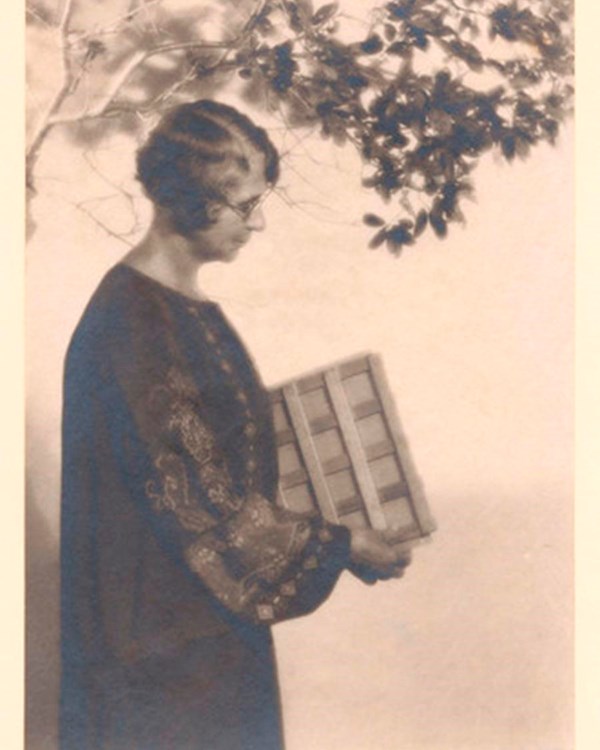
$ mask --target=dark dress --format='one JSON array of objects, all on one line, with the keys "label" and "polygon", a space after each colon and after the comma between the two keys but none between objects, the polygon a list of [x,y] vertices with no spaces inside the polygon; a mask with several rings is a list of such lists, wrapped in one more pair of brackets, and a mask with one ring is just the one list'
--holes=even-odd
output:
[{"label": "dark dress", "polygon": [[281,750],[283,742],[270,624],[308,613],[326,599],[349,560],[349,534],[345,528],[328,525],[318,518],[295,515],[276,507],[277,457],[268,396],[240,340],[215,303],[194,301],[122,264],[110,270],[93,296],[73,336],[66,361],[63,426],[63,486],[61,528],[61,750]]}]

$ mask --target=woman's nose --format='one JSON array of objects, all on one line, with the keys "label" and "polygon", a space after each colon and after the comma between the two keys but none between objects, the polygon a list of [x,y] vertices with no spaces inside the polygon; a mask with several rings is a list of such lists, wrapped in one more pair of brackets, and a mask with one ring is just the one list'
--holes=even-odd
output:
[{"label": "woman's nose", "polygon": [[261,206],[257,206],[256,208],[250,215],[246,221],[246,225],[250,230],[255,231],[261,231],[265,229],[266,223],[264,214]]}]

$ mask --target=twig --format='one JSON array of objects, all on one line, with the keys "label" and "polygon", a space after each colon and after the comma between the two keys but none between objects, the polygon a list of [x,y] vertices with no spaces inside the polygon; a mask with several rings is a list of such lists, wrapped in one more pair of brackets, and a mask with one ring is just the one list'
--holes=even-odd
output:
[{"label": "twig", "polygon": [[46,28],[51,29],[55,27],[47,20],[34,8],[30,6],[26,6],[26,15],[29,15],[36,19],[39,23],[43,24]]},{"label": "twig", "polygon": [[78,41],[80,42],[89,38],[94,38],[101,36],[112,34],[117,32],[120,25],[125,21],[129,22],[136,16],[147,11],[153,7],[161,4],[164,0],[151,0],[151,2],[144,3],[124,14],[116,18],[105,26],[93,30],[88,32],[78,34]]},{"label": "twig", "polygon": [[153,108],[160,103],[165,103],[171,98],[188,83],[194,79],[197,73],[198,63],[191,64],[190,68],[186,75],[180,79],[164,91],[150,104],[149,109]]},{"label": "twig", "polygon": [[[134,243],[126,238],[126,236],[115,232],[84,206],[83,202],[78,204],[74,204],[75,208],[83,213],[105,232],[112,237],[125,244],[129,247],[133,247]],[[134,227],[129,234],[133,234],[135,230]]]},{"label": "twig", "polygon": [[464,13],[470,13],[468,14],[478,15],[485,18],[489,18],[489,16],[486,12],[479,11],[459,5],[455,0],[448,0],[449,4],[451,5],[456,9]]},{"label": "twig", "polygon": [[150,50],[138,51],[130,60],[113,82],[110,88],[93,109],[86,112],[66,117],[52,117],[49,121],[49,125],[65,124],[98,117],[103,115],[119,92],[138,68],[149,59],[157,55],[188,50],[230,50],[239,46],[251,32],[258,17],[264,6],[266,0],[260,0],[256,8],[243,29],[237,36],[230,40],[221,42],[183,42],[160,45]]},{"label": "twig", "polygon": [[91,158],[89,151],[84,151],[83,156],[84,160],[96,175],[105,183],[110,187],[114,188],[118,193],[127,199],[132,209],[132,213],[135,213],[135,199],[133,194],[118,184],[109,179],[98,167]]},{"label": "twig", "polygon": [[58,112],[70,92],[73,82],[69,58],[69,49],[68,28],[74,0],[66,0],[58,29],[60,35],[63,58],[64,77],[63,84],[52,100],[41,119],[26,153],[27,186],[33,190],[33,172],[39,148],[51,129],[54,125],[73,123],[103,116],[112,102],[138,67],[155,55],[181,51],[188,49],[222,49],[226,50],[225,58],[229,51],[242,43],[252,31],[257,20],[267,0],[260,0],[240,33],[233,39],[223,42],[189,42],[160,45],[150,50],[137,52],[117,77],[110,88],[93,109],[82,112],[76,115],[59,117]]},{"label": "twig", "polygon": [[69,31],[69,26],[74,0],[65,0],[61,17],[57,31],[60,41],[63,65],[63,83],[48,106],[36,130],[26,154],[26,179],[28,188],[33,189],[32,178],[33,168],[39,147],[50,129],[52,115],[59,109],[69,92],[72,81],[72,77],[68,51],[69,47],[68,35]]}]

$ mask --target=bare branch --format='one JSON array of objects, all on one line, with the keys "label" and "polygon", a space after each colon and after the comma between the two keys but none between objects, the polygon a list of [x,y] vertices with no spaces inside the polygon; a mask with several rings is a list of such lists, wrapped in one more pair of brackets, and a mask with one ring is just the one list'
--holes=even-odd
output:
[{"label": "bare branch", "polygon": [[125,236],[114,231],[98,218],[93,212],[86,208],[82,202],[78,204],[74,204],[76,208],[84,214],[90,219],[99,227],[110,236],[126,245],[130,248],[134,246],[134,242],[130,240]]},{"label": "bare branch", "polygon": [[478,11],[472,8],[468,8],[460,5],[454,0],[448,0],[449,3],[456,9],[464,13],[481,16],[482,17],[487,18],[487,14],[481,11]]},{"label": "bare branch", "polygon": [[240,33],[235,37],[229,40],[221,42],[183,42],[160,45],[150,50],[139,51],[133,56],[115,79],[109,89],[100,100],[92,109],[85,112],[67,117],[50,117],[49,125],[65,124],[98,117],[104,114],[118,94],[138,68],[149,59],[155,56],[172,52],[181,52],[187,50],[223,50],[227,52],[238,47],[247,37],[251,32],[267,0],[261,0]]},{"label": "bare branch", "polygon": [[86,33],[78,34],[78,40],[82,41],[89,38],[95,38],[99,36],[107,35],[118,32],[119,27],[125,22],[128,22],[137,16],[151,8],[161,4],[164,0],[152,0],[151,2],[143,3],[137,7],[120,16],[115,18],[104,27]]},{"label": "bare branch", "polygon": [[26,5],[26,14],[32,17],[48,29],[53,29],[54,27],[40,12],[30,5]]},{"label": "bare branch", "polygon": [[62,13],[61,18],[59,25],[59,31],[63,36],[68,32],[68,28],[71,15],[73,10],[74,0],[65,0]]},{"label": "bare branch", "polygon": [[152,107],[160,103],[166,102],[187,84],[196,78],[197,71],[197,64],[192,64],[188,72],[179,80],[165,90],[154,100],[150,106]]},{"label": "bare branch", "polygon": [[114,189],[118,194],[126,199],[134,216],[136,215],[135,206],[135,196],[121,185],[116,183],[100,170],[97,165],[93,160],[89,151],[83,152],[83,157],[85,161],[95,174],[106,184]]},{"label": "bare branch", "polygon": [[69,93],[72,83],[71,67],[69,57],[69,24],[73,8],[74,0],[66,0],[57,32],[59,36],[62,54],[63,74],[63,82],[48,106],[39,123],[26,154],[26,180],[28,188],[33,189],[32,174],[38,150],[41,144],[52,126],[51,120],[54,113],[58,111]]}]

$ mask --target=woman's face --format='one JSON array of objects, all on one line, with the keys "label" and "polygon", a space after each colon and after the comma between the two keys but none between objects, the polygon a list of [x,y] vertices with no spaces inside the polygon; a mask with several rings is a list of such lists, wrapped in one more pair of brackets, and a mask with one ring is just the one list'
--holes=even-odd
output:
[{"label": "woman's face", "polygon": [[236,184],[227,191],[223,202],[216,202],[209,207],[209,215],[213,222],[208,227],[195,231],[188,239],[190,250],[195,258],[203,262],[217,261],[230,262],[235,259],[240,249],[248,241],[253,231],[262,231],[265,227],[265,220],[259,201],[268,188],[265,176],[265,158],[263,154],[254,149],[246,155],[250,165],[249,172],[239,171],[236,175]]}]

